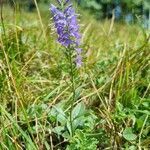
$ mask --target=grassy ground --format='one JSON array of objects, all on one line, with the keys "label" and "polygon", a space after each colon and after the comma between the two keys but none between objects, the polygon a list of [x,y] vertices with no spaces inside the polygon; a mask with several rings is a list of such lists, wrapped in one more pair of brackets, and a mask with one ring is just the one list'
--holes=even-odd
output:
[{"label": "grassy ground", "polygon": [[70,134],[69,112],[72,93],[70,89],[70,80],[67,72],[68,68],[60,45],[56,43],[53,29],[49,25],[51,22],[48,7],[40,5],[40,12],[36,11],[31,13],[21,10],[14,11],[7,6],[4,6],[3,13],[3,23],[1,19],[0,34],[0,108],[0,149],[17,150],[23,149],[30,150],[38,149],[42,150],[49,149],[54,150],[58,149],[75,150],[101,150],[105,149],[116,150],[132,150],[143,149],[148,150],[150,147],[150,85],[150,39],[149,32],[141,28],[137,25],[125,25],[120,23],[116,23],[112,20],[106,20],[101,22],[95,21],[92,17],[81,11],[80,21],[81,25],[84,63],[82,68],[79,70],[79,74],[76,78],[77,89],[73,112],[74,119],[73,123],[75,130],[75,134],[72,138]]}]

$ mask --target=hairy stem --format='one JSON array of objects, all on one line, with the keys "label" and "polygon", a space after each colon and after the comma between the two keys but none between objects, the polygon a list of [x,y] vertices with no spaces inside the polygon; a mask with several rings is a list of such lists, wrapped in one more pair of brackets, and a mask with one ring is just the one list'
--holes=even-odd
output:
[{"label": "hairy stem", "polygon": [[70,70],[69,74],[71,79],[70,80],[71,84],[72,96],[71,106],[70,111],[70,121],[71,131],[72,137],[74,135],[73,122],[73,118],[72,114],[74,102],[75,100],[75,96],[76,92],[74,91],[76,90],[75,87],[75,81],[74,72],[74,68],[72,56],[72,51],[73,50],[69,49],[69,62]]}]

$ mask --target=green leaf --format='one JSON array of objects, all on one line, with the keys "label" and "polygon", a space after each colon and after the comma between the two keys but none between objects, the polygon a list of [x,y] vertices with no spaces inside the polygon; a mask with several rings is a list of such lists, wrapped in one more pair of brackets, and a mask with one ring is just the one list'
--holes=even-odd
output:
[{"label": "green leaf", "polygon": [[85,106],[83,102],[79,103],[75,106],[75,107],[72,112],[72,115],[73,119],[77,118],[79,116],[83,115],[85,111]]},{"label": "green leaf", "polygon": [[59,135],[61,135],[63,130],[64,130],[64,127],[60,126],[58,126],[54,128],[53,129],[52,131]]},{"label": "green leaf", "polygon": [[65,125],[67,121],[66,115],[65,114],[62,108],[58,106],[56,107],[57,106],[52,106],[56,109],[57,113],[57,121],[61,123],[61,125]]},{"label": "green leaf", "polygon": [[137,150],[137,147],[133,145],[129,147],[128,150]]},{"label": "green leaf", "polygon": [[67,121],[66,117],[64,113],[59,113],[57,117],[57,121],[61,123],[61,125],[65,125]]},{"label": "green leaf", "polygon": [[[67,128],[68,130],[70,135],[72,135],[71,127],[70,120],[68,120],[66,126],[67,124]],[[73,131],[74,133],[74,129],[73,127]]]},{"label": "green leaf", "polygon": [[134,134],[133,135],[132,128],[126,128],[123,133],[123,136],[126,140],[131,141],[135,140],[137,136]]}]

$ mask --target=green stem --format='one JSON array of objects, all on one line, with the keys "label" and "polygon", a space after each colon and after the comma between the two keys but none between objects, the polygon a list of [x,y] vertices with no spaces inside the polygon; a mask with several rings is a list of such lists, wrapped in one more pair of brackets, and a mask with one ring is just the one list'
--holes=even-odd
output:
[{"label": "green stem", "polygon": [[73,122],[73,115],[72,117],[73,106],[75,99],[75,93],[76,95],[75,90],[76,90],[75,87],[74,70],[74,67],[72,57],[72,52],[70,48],[69,51],[69,58],[70,72],[69,72],[71,79],[70,78],[71,83],[72,95],[73,93],[72,98],[70,112],[70,121],[71,131],[72,137],[74,135]]}]

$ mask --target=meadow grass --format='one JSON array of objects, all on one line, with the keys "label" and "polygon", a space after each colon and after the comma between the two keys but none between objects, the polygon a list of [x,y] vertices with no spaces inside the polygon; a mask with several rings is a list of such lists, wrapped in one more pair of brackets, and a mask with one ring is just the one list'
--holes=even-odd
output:
[{"label": "meadow grass", "polygon": [[6,149],[10,150],[23,149],[31,150],[38,149],[42,150],[49,149],[53,150],[57,149],[78,150],[114,149],[139,150],[143,149],[148,150],[150,147],[150,117],[150,65],[150,37],[149,32],[137,25],[126,25],[122,23],[117,23],[112,20],[97,21],[91,16],[81,10],[81,14],[80,19],[82,36],[83,52],[83,57],[84,61],[83,66],[79,71],[79,75],[75,79],[78,87],[76,91],[76,99],[73,110],[75,133],[74,137],[70,136],[69,112],[70,108],[70,101],[72,94],[70,87],[69,76],[67,72],[68,68],[66,61],[60,46],[55,40],[56,38],[50,25],[50,17],[48,7],[44,5],[37,6],[38,9],[31,13],[22,10],[15,10],[5,5],[2,13],[3,17],[0,28],[0,113],[0,149]]}]

